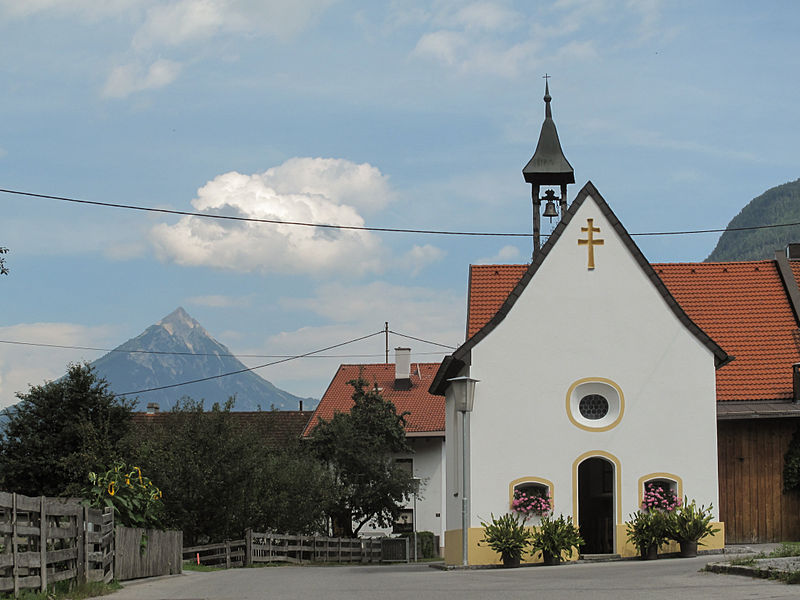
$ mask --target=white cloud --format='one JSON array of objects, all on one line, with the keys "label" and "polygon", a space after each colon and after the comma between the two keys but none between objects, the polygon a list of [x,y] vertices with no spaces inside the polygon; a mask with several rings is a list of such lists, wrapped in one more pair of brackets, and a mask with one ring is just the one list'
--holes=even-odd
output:
[{"label": "white cloud", "polygon": [[[160,224],[152,229],[151,238],[159,258],[185,265],[204,266],[245,271],[322,274],[332,272],[359,274],[380,271],[382,250],[378,237],[366,231],[216,220],[187,216],[174,225]],[[200,189],[192,204],[196,211],[293,222],[357,226],[364,226],[364,220],[353,205],[370,206],[371,193],[384,198],[371,203],[377,206],[389,196],[386,178],[374,167],[338,159],[301,158],[291,160],[262,174],[247,175],[231,172],[218,176]]]},{"label": "white cloud", "polygon": [[124,98],[133,93],[153,89],[157,89],[170,84],[176,79],[181,69],[181,65],[176,62],[164,59],[158,59],[145,69],[142,65],[135,63],[118,66],[113,68],[103,88],[103,96],[113,98]]},{"label": "white cloud", "polygon": [[505,245],[494,256],[477,259],[474,264],[497,264],[520,263],[520,251],[518,247],[510,245]]},{"label": "white cloud", "polygon": [[138,6],[149,4],[153,0],[13,0],[0,0],[0,14],[13,18],[24,18],[43,13],[50,15],[69,16],[77,14],[94,21],[98,19],[125,13]]},{"label": "white cloud", "polygon": [[441,261],[447,253],[443,250],[429,244],[423,245],[414,245],[411,250],[406,253],[395,268],[400,270],[409,272],[412,277],[416,276],[427,266],[433,263]]},{"label": "white cloud", "polygon": [[346,204],[362,210],[373,210],[382,208],[392,200],[394,195],[388,184],[388,176],[381,174],[380,170],[368,163],[356,164],[343,159],[294,157],[280,165],[269,169],[262,175],[263,182],[278,193],[296,193],[325,196],[338,204]]},{"label": "white cloud", "polygon": [[205,296],[195,296],[187,299],[187,303],[195,305],[216,308],[247,307],[251,305],[251,299],[247,298],[221,295],[207,295]]},{"label": "white cloud", "polygon": [[289,2],[282,0],[261,1],[247,0],[180,0],[172,3],[154,5],[149,9],[144,23],[134,36],[133,46],[140,48],[162,45],[175,46],[208,39],[218,35],[259,34],[284,39],[292,37],[312,24],[334,0],[296,0]]},{"label": "white cloud", "polygon": [[[374,282],[366,285],[349,285],[335,283],[319,286],[309,298],[283,298],[280,303],[287,308],[306,310],[330,320],[328,324],[317,327],[304,327],[271,336],[259,347],[242,350],[242,354],[297,355],[336,344],[382,330],[387,320],[391,331],[455,347],[464,341],[465,303],[462,289],[458,292],[400,285],[384,282]],[[340,364],[375,363],[384,361],[385,339],[382,333],[365,340],[323,352],[333,357],[303,358],[260,370],[261,375],[280,387],[296,395],[320,397]],[[437,362],[453,351],[391,334],[389,340],[390,355],[389,360],[393,362],[393,348],[399,346],[412,347],[412,362]],[[263,363],[265,359],[242,359],[251,366]]]},{"label": "white cloud", "polygon": [[518,25],[521,18],[520,14],[500,4],[489,2],[476,2],[460,8],[455,14],[453,20],[467,28],[494,31],[505,31],[513,28]]},{"label": "white cloud", "polygon": [[[53,348],[0,343],[0,409],[16,402],[15,394],[19,392],[27,392],[30,385],[40,385],[49,380],[57,379],[64,374],[68,363],[94,360],[104,353],[97,351]],[[97,347],[107,347],[113,335],[113,328],[105,326],[95,326],[91,327],[68,323],[25,323],[0,328],[0,340],[70,346],[77,345]]]}]

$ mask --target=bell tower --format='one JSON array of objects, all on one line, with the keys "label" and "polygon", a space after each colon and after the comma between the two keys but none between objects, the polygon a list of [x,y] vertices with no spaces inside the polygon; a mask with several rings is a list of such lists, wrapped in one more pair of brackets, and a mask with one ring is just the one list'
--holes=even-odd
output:
[{"label": "bell tower", "polygon": [[[540,250],[541,203],[545,201],[544,216],[563,218],[567,205],[567,185],[575,182],[574,171],[563,153],[551,111],[548,75],[545,75],[546,85],[544,98],[545,106],[545,119],[542,126],[537,146],[533,156],[522,171],[525,181],[532,185],[533,219],[533,256]],[[560,186],[561,197],[557,197],[552,189],[546,190],[544,196],[540,198],[540,188],[545,187],[555,187]],[[556,209],[556,200],[560,208]]]}]

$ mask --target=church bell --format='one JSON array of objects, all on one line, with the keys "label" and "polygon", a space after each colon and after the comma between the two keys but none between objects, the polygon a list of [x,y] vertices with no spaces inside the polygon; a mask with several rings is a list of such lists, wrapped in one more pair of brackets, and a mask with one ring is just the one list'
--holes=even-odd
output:
[{"label": "church bell", "polygon": [[555,217],[558,217],[558,213],[555,204],[556,199],[552,190],[547,190],[544,197],[541,199],[546,200],[545,209],[542,215],[551,219]]},{"label": "church bell", "polygon": [[[545,203],[544,217],[559,217],[554,201],[558,200],[560,207],[561,219],[565,213],[567,201],[567,185],[575,182],[574,171],[570,164],[564,155],[553,118],[550,103],[552,99],[549,92],[549,83],[545,75],[546,83],[544,100],[545,104],[545,119],[542,126],[537,146],[533,156],[523,170],[523,175],[526,182],[532,184],[534,255],[540,248],[540,208],[543,199]],[[560,186],[561,194],[560,198],[556,198],[552,190],[548,190],[543,198],[539,198],[540,188],[548,186]]]}]

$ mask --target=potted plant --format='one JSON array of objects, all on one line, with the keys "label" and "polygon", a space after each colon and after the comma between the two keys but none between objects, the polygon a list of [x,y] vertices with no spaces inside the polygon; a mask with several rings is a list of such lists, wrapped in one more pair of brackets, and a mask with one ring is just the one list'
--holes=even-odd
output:
[{"label": "potted plant", "polygon": [[683,504],[671,513],[668,522],[668,536],[680,544],[680,556],[685,557],[692,557],[697,555],[697,545],[702,544],[701,539],[719,532],[719,529],[711,527],[713,504],[707,508],[703,506],[697,506],[695,501],[684,500]]},{"label": "potted plant", "polygon": [[480,522],[485,531],[482,541],[487,543],[494,551],[500,553],[504,567],[515,567],[519,566],[521,556],[526,547],[530,544],[532,533],[525,527],[523,518],[514,514],[506,514],[496,519],[492,513],[490,523]]},{"label": "potted plant", "polygon": [[570,558],[574,548],[581,546],[584,542],[580,535],[579,529],[574,525],[570,516],[565,518],[562,514],[557,518],[553,518],[546,515],[542,517],[541,523],[533,535],[532,544],[532,554],[540,552],[545,564],[558,564],[561,560],[562,556],[565,551]]},{"label": "potted plant", "polygon": [[658,510],[640,510],[630,516],[630,520],[626,522],[627,539],[639,550],[642,559],[656,559],[658,555],[658,548],[668,540],[668,515]]}]

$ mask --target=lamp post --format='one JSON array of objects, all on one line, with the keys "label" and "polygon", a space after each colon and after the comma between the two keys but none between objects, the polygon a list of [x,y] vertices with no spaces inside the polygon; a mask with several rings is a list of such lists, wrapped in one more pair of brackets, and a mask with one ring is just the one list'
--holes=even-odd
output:
[{"label": "lamp post", "polygon": [[414,552],[414,562],[418,562],[417,537],[417,499],[420,483],[420,478],[413,477],[413,498],[412,521]]},{"label": "lamp post", "polygon": [[469,509],[467,491],[467,479],[469,471],[469,431],[467,425],[467,413],[472,411],[474,402],[474,394],[475,384],[479,381],[468,376],[455,377],[448,380],[453,388],[456,411],[460,412],[462,416],[462,488],[461,493],[462,515],[462,562],[463,566],[468,566],[468,542],[469,520]]}]

